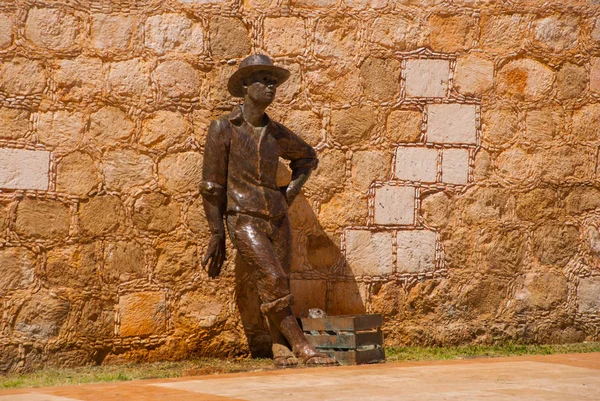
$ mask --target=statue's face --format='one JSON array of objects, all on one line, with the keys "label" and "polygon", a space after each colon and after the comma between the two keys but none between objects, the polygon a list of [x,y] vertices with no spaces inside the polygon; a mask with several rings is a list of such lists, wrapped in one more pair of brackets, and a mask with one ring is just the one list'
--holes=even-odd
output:
[{"label": "statue's face", "polygon": [[274,100],[276,92],[277,80],[272,73],[265,71],[256,71],[244,80],[244,87],[246,94],[255,104],[268,105]]}]

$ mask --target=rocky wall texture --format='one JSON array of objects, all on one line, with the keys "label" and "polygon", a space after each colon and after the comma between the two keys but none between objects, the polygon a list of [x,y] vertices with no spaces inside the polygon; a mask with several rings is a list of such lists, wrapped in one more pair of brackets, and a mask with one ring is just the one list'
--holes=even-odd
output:
[{"label": "rocky wall texture", "polygon": [[[551,1],[415,0],[3,0],[0,9],[0,372],[31,370],[39,367],[182,358],[193,355],[230,357],[264,353],[269,344],[244,267],[230,247],[222,277],[211,281],[198,265],[209,235],[198,191],[204,139],[210,120],[224,114],[237,102],[226,93],[226,80],[243,57],[256,51],[268,54],[292,72],[270,114],[317,147],[321,165],[291,209],[295,254],[291,283],[299,316],[315,306],[334,314],[373,312],[384,314],[386,345],[440,345],[509,341],[537,343],[600,339],[600,184],[598,174],[600,135],[600,6],[593,0]],[[289,171],[282,165],[280,183],[289,180]]]}]

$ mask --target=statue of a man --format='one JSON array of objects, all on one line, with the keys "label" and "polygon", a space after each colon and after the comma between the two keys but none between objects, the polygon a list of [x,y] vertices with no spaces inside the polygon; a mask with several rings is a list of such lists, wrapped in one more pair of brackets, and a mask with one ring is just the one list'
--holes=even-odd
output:
[{"label": "statue of a man", "polygon": [[[268,318],[275,366],[282,367],[298,365],[298,361],[308,365],[324,365],[337,364],[335,360],[318,351],[308,343],[291,309],[293,298],[290,292],[289,277],[291,262],[291,231],[287,214],[288,209],[318,163],[314,149],[286,127],[269,119],[264,110],[274,101],[277,87],[291,75],[288,70],[274,65],[267,56],[258,54],[246,57],[228,81],[228,90],[233,96],[245,98],[243,104],[235,107],[229,116],[213,121],[209,128],[204,153],[203,178],[201,189],[205,211],[211,233],[208,249],[202,264],[212,279],[219,274],[225,257],[225,218],[230,238],[242,259],[248,266],[262,303],[261,310]],[[277,187],[276,179],[278,162],[280,157],[291,161],[292,179],[287,187]]]}]

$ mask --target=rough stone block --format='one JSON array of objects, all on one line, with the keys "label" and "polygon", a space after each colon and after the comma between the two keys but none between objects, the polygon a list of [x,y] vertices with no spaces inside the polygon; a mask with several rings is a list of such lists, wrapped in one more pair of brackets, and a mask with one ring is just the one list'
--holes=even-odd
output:
[{"label": "rough stone block", "polygon": [[357,39],[358,27],[355,19],[347,18],[326,18],[318,19],[317,26],[316,24],[314,51],[316,55],[326,58],[336,58],[341,59],[351,57],[357,52]]},{"label": "rough stone block", "polygon": [[476,105],[448,104],[433,104],[427,106],[428,119],[427,124],[427,142],[440,143],[463,144],[476,144],[477,121],[476,116]]},{"label": "rough stone block", "polygon": [[376,124],[375,110],[369,106],[364,106],[360,107],[352,107],[347,109],[337,110],[333,110],[331,118],[331,129],[333,138],[342,145],[354,145],[368,138]]},{"label": "rough stone block", "polygon": [[326,202],[321,205],[318,220],[323,226],[334,230],[349,225],[365,225],[368,215],[367,198],[362,192],[348,190],[340,193],[336,193]]},{"label": "rough stone block", "polygon": [[204,36],[201,23],[193,21],[180,14],[167,13],[167,14],[152,16],[147,19],[145,25],[145,45],[161,55],[169,51],[174,51],[195,54],[200,54],[203,52]]},{"label": "rough stone block", "polygon": [[323,152],[319,152],[318,156],[319,160],[319,167],[314,171],[306,185],[306,189],[313,191],[318,191],[322,189],[329,193],[331,189],[342,186],[346,176],[346,158],[344,152],[335,149],[331,149]]},{"label": "rough stone block", "polygon": [[223,319],[227,310],[224,304],[220,300],[199,291],[190,291],[182,295],[178,305],[174,323],[177,328],[188,331],[196,331],[210,328]]},{"label": "rough stone block", "polygon": [[305,53],[306,48],[306,32],[303,19],[295,17],[282,17],[278,18],[266,18],[264,22],[264,42],[268,53],[274,56],[296,55]]},{"label": "rough stone block", "polygon": [[173,61],[166,61],[159,64],[155,71],[155,76],[159,89],[164,96],[174,98],[193,98],[198,96],[201,84],[200,74],[191,64],[178,60]]},{"label": "rough stone block", "polygon": [[515,295],[515,299],[523,303],[525,307],[548,310],[556,308],[557,306],[566,302],[568,290],[567,280],[565,276],[559,272],[551,271],[546,271],[542,272],[527,272],[520,283],[519,281]]},{"label": "rough stone block", "polygon": [[[589,83],[591,91],[596,93],[600,92],[600,57],[592,57],[590,64],[590,83]],[[578,93],[579,96],[582,93]]]},{"label": "rough stone block", "polygon": [[144,145],[156,149],[166,149],[176,144],[182,144],[189,135],[190,128],[185,116],[180,113],[163,110],[159,110],[143,122],[141,135],[138,141]]},{"label": "rough stone block", "polygon": [[359,97],[361,93],[361,85],[359,73],[359,69],[351,65],[345,65],[341,63],[333,63],[325,68],[312,68],[307,71],[305,76],[308,83],[308,87],[311,97],[318,101],[329,102],[336,104],[347,104],[349,99],[355,99]]},{"label": "rough stone block", "polygon": [[87,243],[54,248],[48,251],[46,255],[46,279],[49,286],[54,287],[69,287],[73,289],[97,287],[99,284],[98,273],[100,262],[98,259],[97,249],[99,244],[91,243]]},{"label": "rough stone block", "polygon": [[132,59],[123,61],[109,63],[108,80],[108,87],[110,92],[122,96],[128,96],[151,97],[150,87],[151,89],[150,76],[150,64],[140,59]]},{"label": "rough stone block", "polygon": [[86,202],[81,203],[79,209],[79,223],[82,235],[92,237],[114,233],[120,226],[122,222],[124,214],[123,206],[119,198],[115,196],[107,196],[99,196],[91,198]]},{"label": "rough stone block", "polygon": [[427,230],[408,230],[406,231],[397,231],[397,273],[424,273],[433,271],[435,267],[436,232]]},{"label": "rough stone block", "polygon": [[423,121],[422,112],[411,110],[392,110],[387,119],[387,128],[388,138],[394,143],[413,143],[419,141],[421,134],[421,129]]},{"label": "rough stone block", "polygon": [[189,241],[181,241],[177,242],[161,241],[156,247],[157,259],[157,263],[153,273],[154,277],[164,282],[177,282],[182,281],[187,282],[192,274],[197,270],[200,262],[200,257],[197,244]]},{"label": "rough stone block", "polygon": [[410,59],[406,61],[406,80],[405,85],[406,93],[406,97],[446,97],[448,93],[448,87],[450,71],[450,64],[448,60],[436,59]]},{"label": "rough stone block", "polygon": [[203,156],[198,152],[191,151],[168,155],[159,161],[158,169],[159,179],[159,184],[171,193],[178,193],[198,191],[200,185]]},{"label": "rough stone block", "polygon": [[166,328],[166,302],[164,293],[160,292],[151,292],[141,292],[124,295],[119,297],[119,301],[118,310],[120,318],[120,326],[119,335],[122,337],[137,336],[146,336],[156,334],[162,334]]},{"label": "rough stone block", "polygon": [[421,44],[419,31],[417,22],[402,15],[382,14],[375,19],[372,26],[372,34],[371,38],[375,44],[389,49],[406,51],[416,48]]},{"label": "rough stone block", "polygon": [[480,95],[493,88],[494,66],[493,61],[478,56],[474,54],[470,54],[466,56],[458,58],[454,76],[454,87],[460,94],[475,96]]},{"label": "rough stone block", "polygon": [[435,182],[437,177],[437,172],[438,150],[433,148],[417,147],[398,147],[396,150],[396,162],[395,171],[396,179],[425,182]]},{"label": "rough stone block", "polygon": [[89,132],[92,138],[96,140],[100,146],[113,146],[116,142],[128,139],[133,133],[134,125],[130,118],[124,112],[117,108],[108,106],[101,109],[91,114]]},{"label": "rough stone block", "polygon": [[[563,131],[564,112],[560,106],[558,107],[549,107],[527,111],[525,119],[525,127],[527,140],[537,143],[549,142],[561,135]],[[584,140],[596,140],[597,136],[594,125],[589,119],[600,118],[600,108],[585,108],[574,111],[573,120],[573,132],[580,138]]]},{"label": "rough stone block", "polygon": [[579,313],[600,313],[600,276],[595,276],[586,278],[580,279],[577,290],[578,308]]},{"label": "rough stone block", "polygon": [[[557,97],[562,100],[578,98],[586,91],[588,82],[586,67],[566,62],[561,67],[557,74],[556,79]],[[600,89],[600,66],[597,62],[598,58],[591,58],[590,77],[590,90],[597,93]]]},{"label": "rough stone block", "polygon": [[352,171],[351,171],[353,183],[362,190],[366,189],[375,181],[380,181],[388,179],[391,174],[391,153],[374,150],[372,151],[358,151],[353,154],[352,163]]},{"label": "rough stone block", "polygon": [[578,228],[571,225],[562,225],[551,222],[552,223],[541,226],[534,231],[534,254],[542,264],[551,265],[556,265],[562,267],[566,265],[570,259],[576,255],[579,246],[580,234]]},{"label": "rough stone block", "polygon": [[375,224],[386,225],[410,225],[414,224],[415,216],[415,189],[412,187],[390,186],[384,186],[376,189],[375,196],[375,211],[374,218]]},{"label": "rough stone block", "polygon": [[482,111],[482,142],[494,145],[502,145],[511,141],[519,132],[519,116],[515,110],[510,108],[487,108]]},{"label": "rough stone block", "polygon": [[73,195],[84,196],[89,193],[100,184],[100,176],[99,171],[96,167],[93,160],[88,154],[80,152],[74,152],[60,159],[57,166],[56,183],[56,191],[65,192]]},{"label": "rough stone block", "polygon": [[50,152],[44,151],[38,151],[22,149],[0,148],[0,188],[13,189],[47,190],[49,184]]},{"label": "rough stone block", "polygon": [[47,75],[45,70],[41,63],[37,61],[19,57],[15,57],[11,62],[0,63],[0,91],[13,95],[31,95],[43,93],[47,83]]},{"label": "rough stone block", "polygon": [[60,111],[40,113],[37,126],[37,136],[40,142],[49,147],[58,151],[68,151],[74,149],[81,139],[85,126],[85,117],[83,113],[75,112],[70,112],[66,110],[58,110]]},{"label": "rough stone block", "polygon": [[534,25],[534,38],[539,44],[547,49],[555,51],[561,51],[571,49],[577,46],[578,42],[579,30],[580,23],[578,17],[567,15],[561,16],[557,15],[553,15],[548,17],[537,20]]},{"label": "rough stone block", "polygon": [[442,155],[442,182],[453,184],[463,185],[467,184],[468,180],[469,154],[468,149],[456,149],[444,149]]},{"label": "rough stone block", "polygon": [[477,18],[465,14],[446,15],[434,14],[429,18],[430,40],[430,45],[434,51],[449,52],[455,52],[467,50],[472,47],[476,32]]},{"label": "rough stone block", "polygon": [[36,266],[36,257],[32,252],[25,248],[17,247],[0,248],[0,296],[4,296],[7,292],[20,289],[24,289],[28,287],[33,283],[34,275],[34,270]]},{"label": "rough stone block", "polygon": [[213,58],[218,59],[241,58],[249,54],[251,50],[251,45],[248,30],[241,19],[226,17],[215,17],[211,19],[209,30],[211,40],[210,45]]},{"label": "rough stone block", "polygon": [[25,37],[34,44],[44,49],[62,51],[67,50],[75,46],[80,32],[79,22],[76,17],[60,9],[50,8],[39,8],[35,7],[30,9],[27,14],[27,19],[25,25]]},{"label": "rough stone block", "polygon": [[139,227],[144,230],[163,232],[168,232],[173,230],[177,225],[179,221],[179,206],[176,202],[171,200],[168,196],[158,193],[145,193],[136,200],[134,204],[134,209],[133,222]]},{"label": "rough stone block", "polygon": [[68,206],[58,201],[31,199],[28,198],[21,201],[18,205],[15,226],[14,228],[17,233],[25,237],[32,237],[46,239],[54,238],[58,239],[68,236],[70,222]]},{"label": "rough stone block", "polygon": [[12,20],[10,16],[5,14],[0,14],[0,49],[5,49],[11,46],[13,39],[13,31],[12,33],[13,25]]},{"label": "rough stone block", "polygon": [[123,51],[130,48],[134,39],[137,35],[140,25],[137,17],[129,15],[107,14],[93,13],[91,24],[91,36],[92,44],[97,50],[104,51]]},{"label": "rough stone block", "polygon": [[321,117],[310,110],[298,110],[292,109],[279,121],[312,146],[315,146],[323,140],[323,123]]},{"label": "rough stone block", "polygon": [[16,139],[23,138],[29,130],[30,124],[30,113],[27,111],[19,109],[7,108],[0,107],[0,138],[5,139]]},{"label": "rough stone block", "polygon": [[508,52],[515,52],[521,48],[526,34],[527,34],[530,17],[526,14],[514,13],[509,14],[503,14],[497,15],[495,14],[483,15],[480,22],[481,30],[480,43],[483,49],[487,51],[507,53]]},{"label": "rough stone block", "polygon": [[531,58],[520,58],[508,62],[497,72],[497,92],[506,97],[513,98],[518,100],[533,101],[541,100],[551,91],[555,77],[552,69],[546,65],[538,61]]},{"label": "rough stone block", "polygon": [[154,162],[150,157],[139,153],[133,150],[123,149],[125,150],[117,150],[108,152],[105,156],[103,166],[105,181],[107,187],[112,190],[130,190],[135,187],[143,186],[153,180],[153,168]]},{"label": "rough stone block", "polygon": [[385,102],[393,101],[398,97],[400,88],[400,74],[401,66],[400,62],[394,59],[385,59],[372,57],[365,60],[361,66],[360,71],[364,84],[364,90],[365,94],[368,98],[376,101]]},{"label": "rough stone block", "polygon": [[113,286],[136,279],[141,279],[147,276],[146,267],[146,260],[143,248],[137,241],[119,241],[117,242],[111,242],[107,243],[104,249],[104,266],[101,273],[103,283]]},{"label": "rough stone block", "polygon": [[309,309],[313,308],[326,309],[326,280],[290,280],[290,290],[294,297],[294,304],[292,307],[295,317],[307,317]]},{"label": "rough stone block", "polygon": [[209,234],[209,229],[208,224],[206,220],[205,213],[203,205],[203,201],[201,197],[199,197],[188,207],[186,217],[187,226],[196,234],[205,235]]},{"label": "rough stone block", "polygon": [[366,275],[373,276],[382,276],[393,273],[392,232],[375,232],[367,230],[346,230],[346,258],[352,272],[356,276],[362,276]]},{"label": "rough stone block", "polygon": [[15,320],[14,327],[15,332],[26,338],[41,340],[47,340],[58,335],[68,316],[71,306],[69,302],[60,298],[55,294],[45,289],[41,289],[29,298],[21,301],[22,305]]},{"label": "rough stone block", "polygon": [[103,84],[103,61],[99,58],[90,58],[81,56],[74,59],[65,59],[59,61],[59,68],[55,75],[57,94],[62,101],[79,101],[92,99],[102,93]]}]

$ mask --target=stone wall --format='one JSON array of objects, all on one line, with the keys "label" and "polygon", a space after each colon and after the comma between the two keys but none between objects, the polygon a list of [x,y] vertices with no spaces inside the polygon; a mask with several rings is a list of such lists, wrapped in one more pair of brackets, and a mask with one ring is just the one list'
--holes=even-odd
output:
[{"label": "stone wall", "polygon": [[[247,276],[230,246],[222,277],[210,281],[199,265],[208,234],[198,191],[204,140],[208,123],[237,103],[225,92],[226,80],[243,56],[262,51],[292,71],[292,78],[282,86],[271,114],[316,146],[322,163],[291,210],[295,254],[291,284],[297,299],[296,314],[317,306],[333,313],[375,312],[384,314],[387,346],[509,342],[535,343],[598,340],[600,329],[600,188],[597,169],[600,140],[600,8],[593,0],[396,0],[4,0],[0,9],[0,372],[43,367],[204,356],[234,356],[264,353],[268,343],[253,291],[242,283]],[[280,181],[289,180],[289,172],[282,164]]]}]

